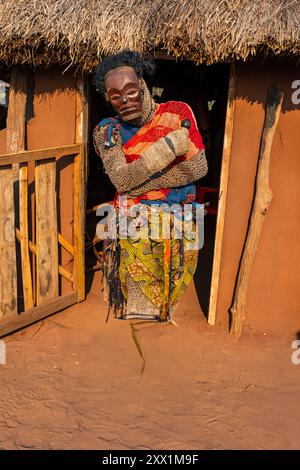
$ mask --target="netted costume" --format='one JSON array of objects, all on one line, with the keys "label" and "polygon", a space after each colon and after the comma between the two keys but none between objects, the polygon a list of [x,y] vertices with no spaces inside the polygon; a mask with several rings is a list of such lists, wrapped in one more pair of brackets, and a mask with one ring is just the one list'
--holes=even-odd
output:
[{"label": "netted costume", "polygon": [[[152,319],[165,321],[169,319],[183,291],[191,281],[196,268],[198,251],[197,244],[197,232],[194,220],[190,222],[190,228],[179,240],[175,237],[174,214],[168,215],[171,237],[165,239],[162,234],[154,239],[150,230],[151,224],[157,224],[159,231],[166,211],[160,208],[159,202],[169,206],[176,204],[181,205],[194,203],[196,191],[194,182],[205,175],[207,171],[207,164],[203,144],[191,109],[185,103],[173,102],[155,104],[144,81],[141,79],[143,94],[142,116],[134,122],[124,123],[119,117],[102,120],[94,130],[94,144],[96,151],[103,161],[104,168],[118,192],[115,199],[116,221],[118,226],[118,215],[121,210],[118,195],[126,195],[126,212],[129,222],[132,222],[129,208],[136,204],[142,204],[149,216],[151,222],[146,234],[106,241],[104,252],[104,273],[109,291],[109,302],[116,316],[127,319],[131,318]],[[191,126],[189,131],[181,128],[182,119],[189,119]]]}]

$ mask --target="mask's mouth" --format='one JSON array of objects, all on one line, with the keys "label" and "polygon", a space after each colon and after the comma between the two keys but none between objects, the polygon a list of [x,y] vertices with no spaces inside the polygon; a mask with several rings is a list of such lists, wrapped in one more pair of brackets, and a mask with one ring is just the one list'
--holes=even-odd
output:
[{"label": "mask's mouth", "polygon": [[136,107],[130,107],[126,108],[122,110],[120,110],[120,114],[121,116],[126,115],[128,115],[134,113],[139,112],[138,108]]}]

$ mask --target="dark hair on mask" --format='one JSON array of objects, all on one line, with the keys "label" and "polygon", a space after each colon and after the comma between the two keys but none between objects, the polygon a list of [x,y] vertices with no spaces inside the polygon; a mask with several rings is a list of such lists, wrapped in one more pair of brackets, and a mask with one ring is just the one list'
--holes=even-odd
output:
[{"label": "dark hair on mask", "polygon": [[94,76],[92,82],[96,87],[98,91],[105,93],[105,88],[104,79],[108,72],[116,68],[123,66],[129,66],[133,68],[136,73],[138,77],[147,77],[151,78],[154,74],[155,70],[155,65],[153,60],[144,58],[137,52],[125,49],[118,53],[114,54],[107,57],[101,62],[97,68]]}]

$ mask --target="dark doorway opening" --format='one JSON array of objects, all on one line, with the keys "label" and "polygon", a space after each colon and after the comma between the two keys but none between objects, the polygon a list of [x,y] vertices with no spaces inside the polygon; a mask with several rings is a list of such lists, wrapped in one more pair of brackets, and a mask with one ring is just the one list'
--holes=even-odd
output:
[{"label": "dark doorway opening", "polygon": [[[199,303],[204,316],[208,315],[216,224],[219,186],[222,160],[223,141],[225,126],[228,91],[230,64],[198,65],[188,61],[163,60],[159,59],[156,62],[156,73],[151,83],[147,83],[155,100],[160,103],[173,100],[186,102],[192,109],[205,145],[209,171],[206,176],[197,182],[198,191],[197,195],[198,201],[207,204],[204,227],[204,246],[199,252],[198,266],[194,279]],[[104,172],[102,164],[93,147],[92,134],[94,128],[99,121],[105,117],[114,115],[113,110],[108,107],[103,98],[92,85],[91,89],[89,170],[87,194],[87,206],[88,210],[87,219],[87,243],[95,239],[96,225],[99,220],[92,208],[107,201],[113,201],[115,190],[108,177]],[[87,250],[87,269],[92,270],[95,265],[100,262],[101,254],[101,242]],[[90,280],[87,286],[88,291],[93,277],[89,276]]]}]

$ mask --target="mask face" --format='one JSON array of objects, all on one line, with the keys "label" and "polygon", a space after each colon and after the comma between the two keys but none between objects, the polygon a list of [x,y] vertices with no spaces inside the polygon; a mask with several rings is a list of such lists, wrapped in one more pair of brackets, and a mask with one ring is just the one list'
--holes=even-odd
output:
[{"label": "mask face", "polygon": [[136,74],[132,68],[128,66],[124,66],[111,70],[105,77],[105,85],[106,91],[105,95],[106,99],[113,107],[123,121],[131,121],[141,116],[142,110],[142,92],[139,80]]}]

